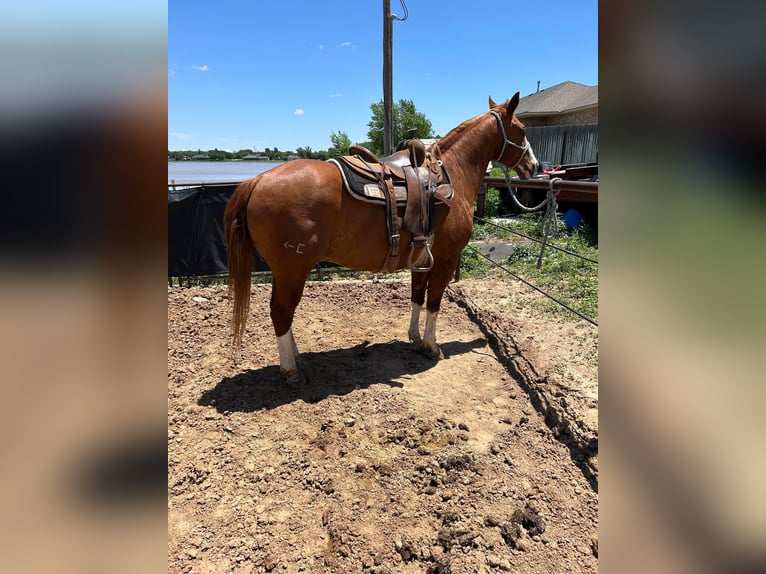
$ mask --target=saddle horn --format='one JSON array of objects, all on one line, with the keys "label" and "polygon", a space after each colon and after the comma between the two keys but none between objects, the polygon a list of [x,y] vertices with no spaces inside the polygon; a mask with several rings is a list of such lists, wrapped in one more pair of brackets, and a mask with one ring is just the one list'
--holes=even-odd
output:
[{"label": "saddle horn", "polygon": [[405,146],[408,150],[410,155],[410,160],[411,166],[416,167],[423,165],[426,153],[424,145],[420,139],[411,139],[406,142]]}]

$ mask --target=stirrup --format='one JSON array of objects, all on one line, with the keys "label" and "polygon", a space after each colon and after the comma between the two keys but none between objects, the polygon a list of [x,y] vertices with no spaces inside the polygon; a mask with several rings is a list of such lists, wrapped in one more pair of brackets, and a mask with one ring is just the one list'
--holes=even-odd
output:
[{"label": "stirrup", "polygon": [[[408,259],[408,267],[411,271],[418,272],[425,272],[430,271],[434,263],[434,259],[430,249],[430,245],[427,241],[425,244],[425,249],[429,259],[428,265],[424,267],[420,267],[414,266],[412,260],[413,254],[415,250],[411,248]],[[414,245],[414,241],[410,246]]]}]

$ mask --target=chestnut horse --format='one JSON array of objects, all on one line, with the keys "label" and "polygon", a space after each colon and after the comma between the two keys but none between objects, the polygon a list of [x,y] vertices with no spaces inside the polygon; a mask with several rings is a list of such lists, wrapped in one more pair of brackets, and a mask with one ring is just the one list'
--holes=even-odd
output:
[{"label": "chestnut horse", "polygon": [[[338,166],[319,160],[295,160],[274,168],[240,184],[225,209],[224,223],[228,254],[229,286],[233,301],[233,337],[235,349],[240,345],[249,311],[253,245],[272,271],[271,318],[277,339],[281,369],[290,384],[304,381],[297,364],[298,353],[291,327],[309,273],[319,261],[330,261],[359,271],[380,271],[389,251],[385,206],[359,201],[346,191]],[[513,115],[519,100],[518,91],[510,100],[498,105],[489,97],[490,110],[463,122],[438,141],[442,161],[454,189],[453,205],[437,204],[432,248],[433,266],[426,272],[412,272],[411,289],[412,309],[408,335],[415,349],[436,360],[442,356],[436,341],[436,321],[443,294],[456,268],[461,253],[471,237],[475,196],[481,187],[488,163],[492,160],[511,166],[523,177],[530,178],[538,164],[525,135],[525,126]],[[399,269],[407,268],[411,246],[411,234],[401,229]],[[424,302],[427,310],[423,337],[420,333],[419,319]]]}]

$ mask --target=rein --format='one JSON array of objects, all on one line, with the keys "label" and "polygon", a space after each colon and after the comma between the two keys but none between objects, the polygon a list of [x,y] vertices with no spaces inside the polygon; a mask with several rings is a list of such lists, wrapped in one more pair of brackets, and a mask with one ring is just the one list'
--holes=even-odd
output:
[{"label": "rein", "polygon": [[527,140],[525,145],[519,145],[508,139],[502,120],[499,114],[494,111],[488,112],[493,115],[497,120],[501,130],[503,141],[503,145],[498,157],[495,161],[501,163],[500,160],[502,157],[508,144],[522,151],[516,163],[508,169],[513,170],[520,163],[530,148],[530,144]]}]

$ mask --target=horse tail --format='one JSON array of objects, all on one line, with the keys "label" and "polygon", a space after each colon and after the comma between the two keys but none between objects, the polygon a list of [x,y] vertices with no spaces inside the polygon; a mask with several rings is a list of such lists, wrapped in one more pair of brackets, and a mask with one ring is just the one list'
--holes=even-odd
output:
[{"label": "horse tail", "polygon": [[247,206],[256,181],[246,181],[239,185],[229,200],[224,213],[224,231],[227,247],[228,281],[228,288],[229,296],[233,303],[232,312],[232,330],[234,350],[240,347],[245,328],[250,306],[251,276],[253,265],[253,244],[248,230],[247,219]]}]

